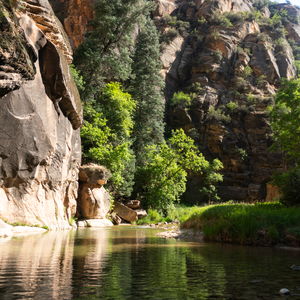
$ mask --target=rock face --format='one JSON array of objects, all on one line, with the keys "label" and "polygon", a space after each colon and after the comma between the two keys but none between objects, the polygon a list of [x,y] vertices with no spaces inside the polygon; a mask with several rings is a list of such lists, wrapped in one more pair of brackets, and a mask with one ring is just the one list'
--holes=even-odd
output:
[{"label": "rock face", "polygon": [[0,0],[1,33],[0,50],[0,126],[0,217],[12,223],[17,222],[38,225],[45,225],[51,228],[69,228],[69,219],[75,215],[78,185],[77,180],[78,169],[81,161],[81,151],[79,130],[82,120],[82,115],[80,99],[76,88],[70,73],[68,64],[71,60],[71,51],[64,33],[47,0],[15,1]]},{"label": "rock face", "polygon": [[103,186],[107,181],[110,175],[110,173],[103,167],[92,164],[88,164],[90,165],[85,165],[80,168],[79,176],[80,184],[78,202],[78,215],[80,218],[91,219],[104,219],[109,211],[111,205],[110,200],[110,196]]},{"label": "rock face", "polygon": [[86,33],[89,27],[89,22],[94,18],[94,13],[93,6],[96,0],[50,0],[51,5],[52,3],[53,8],[57,15],[63,23],[66,31],[71,41],[73,48],[76,48],[83,42],[85,33]]},{"label": "rock face", "polygon": [[[193,94],[192,105],[167,106],[167,121],[170,128],[183,128],[197,143],[208,158],[218,158],[224,163],[224,182],[218,191],[223,200],[263,200],[266,196],[266,185],[274,172],[283,170],[281,155],[268,150],[272,143],[271,134],[267,112],[267,107],[273,103],[273,97],[279,85],[281,77],[292,78],[296,76],[295,60],[291,45],[299,44],[299,29],[298,18],[300,10],[288,4],[280,4],[256,9],[251,0],[191,1],[167,1],[159,0],[155,16],[155,21],[162,34],[164,40],[162,58],[163,69],[162,73],[166,79],[166,97],[169,104],[174,92],[182,91]],[[189,180],[186,196],[187,201],[198,202],[198,188],[200,179],[194,177]],[[290,12],[286,18],[282,18],[282,26],[271,22],[276,10],[279,14],[283,11]],[[283,33],[285,29],[288,34],[287,38]]]}]

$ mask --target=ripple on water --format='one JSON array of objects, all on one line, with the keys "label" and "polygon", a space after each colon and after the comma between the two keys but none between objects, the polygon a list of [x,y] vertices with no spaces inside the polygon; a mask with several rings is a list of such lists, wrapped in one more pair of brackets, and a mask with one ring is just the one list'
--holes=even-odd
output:
[{"label": "ripple on water", "polygon": [[156,229],[126,227],[122,228],[115,227],[110,229],[86,230],[67,232],[52,232],[39,236],[14,239],[0,243],[0,300],[33,299],[41,300],[46,299],[108,300],[137,299],[164,300],[205,299],[282,299],[277,292],[285,286],[295,294],[300,292],[300,271],[293,271],[288,267],[293,264],[299,264],[299,252],[278,249],[241,247],[237,246],[186,242],[164,239],[155,237]]}]

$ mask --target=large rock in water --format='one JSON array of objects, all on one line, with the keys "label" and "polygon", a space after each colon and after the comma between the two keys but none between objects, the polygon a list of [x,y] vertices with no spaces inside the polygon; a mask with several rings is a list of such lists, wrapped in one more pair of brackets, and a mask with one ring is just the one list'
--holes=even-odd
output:
[{"label": "large rock in water", "polygon": [[[72,54],[64,33],[47,0],[15,1],[0,0],[1,33],[0,44],[0,117],[0,217],[11,223],[16,222],[39,225],[45,225],[51,228],[69,228],[69,219],[76,214],[76,202],[78,186],[77,180],[81,157],[81,152],[79,128],[82,121],[81,103],[78,93],[69,71],[69,65]],[[12,7],[11,3],[17,3],[18,7]]]},{"label": "large rock in water", "polygon": [[102,166],[100,166],[93,164],[88,164],[90,165],[85,165],[80,168],[79,177],[80,184],[78,202],[78,214],[81,218],[90,219],[104,219],[109,211],[111,203],[110,202],[110,196],[103,186],[107,181],[110,176],[110,174],[108,170]]}]

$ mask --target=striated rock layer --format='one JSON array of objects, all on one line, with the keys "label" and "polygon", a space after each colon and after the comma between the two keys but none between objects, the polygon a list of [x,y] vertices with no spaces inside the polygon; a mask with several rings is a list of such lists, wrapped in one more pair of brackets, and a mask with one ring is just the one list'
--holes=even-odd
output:
[{"label": "striated rock layer", "polygon": [[47,0],[13,1],[0,0],[1,29],[0,51],[0,130],[0,218],[11,223],[17,222],[45,226],[52,228],[69,228],[69,219],[76,214],[76,201],[78,186],[77,180],[81,157],[81,152],[79,128],[82,121],[81,105],[79,95],[69,71],[69,65],[72,53],[61,26],[56,18]]},{"label": "striated rock layer", "polygon": [[[263,200],[266,195],[266,184],[274,173],[283,169],[282,156],[269,150],[272,144],[271,131],[266,108],[273,103],[273,97],[280,84],[281,78],[292,78],[296,76],[295,60],[291,46],[299,43],[299,18],[300,10],[288,4],[276,4],[256,9],[254,4],[259,1],[243,0],[231,0],[209,1],[200,0],[188,1],[175,1],[157,0],[158,7],[154,19],[163,36],[162,64],[163,64],[162,74],[166,78],[167,118],[168,125],[172,128],[183,128],[198,144],[200,148],[208,157],[221,159],[224,165],[224,184],[218,189],[223,200]],[[192,105],[172,105],[171,99],[174,93],[180,91],[193,94]],[[190,201],[199,202],[199,179],[192,177],[189,182],[186,198]],[[276,12],[280,16],[283,26],[276,25]]]},{"label": "striated rock layer", "polygon": [[89,22],[94,18],[94,12],[93,7],[96,0],[49,0],[56,14],[60,19],[64,25],[65,30],[70,38],[73,48],[76,48],[83,42],[85,33],[86,33],[89,27]]}]

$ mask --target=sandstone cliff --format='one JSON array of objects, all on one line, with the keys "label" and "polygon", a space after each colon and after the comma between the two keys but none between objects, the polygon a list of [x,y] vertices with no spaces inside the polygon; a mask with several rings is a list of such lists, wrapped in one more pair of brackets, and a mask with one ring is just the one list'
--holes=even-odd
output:
[{"label": "sandstone cliff", "polygon": [[84,39],[84,35],[89,28],[89,23],[93,18],[94,14],[93,7],[95,0],[49,0],[56,14],[60,19],[64,25],[65,30],[69,37],[71,41],[72,47],[76,48],[82,43]]},{"label": "sandstone cliff", "polygon": [[[161,59],[163,67],[161,72],[166,81],[167,123],[170,128],[184,128],[187,133],[192,136],[206,155],[211,158],[219,157],[224,165],[224,183],[219,189],[222,199],[247,200],[260,200],[265,198],[267,191],[266,186],[274,172],[282,170],[283,166],[281,154],[268,151],[273,142],[267,112],[269,106],[274,102],[273,97],[280,84],[281,78],[291,78],[296,76],[295,57],[300,41],[299,9],[289,4],[280,4],[262,5],[267,1],[249,0],[156,0],[157,4],[153,17],[161,33],[162,51]],[[75,48],[82,42],[90,20],[93,16],[93,0],[49,0],[58,12],[65,11],[60,16]],[[172,105],[171,99],[174,93],[180,91],[193,94],[192,105]],[[190,178],[186,198],[192,201],[198,201],[198,178]]]},{"label": "sandstone cliff", "polygon": [[[168,106],[168,123],[171,128],[183,127],[196,141],[207,156],[220,158],[224,165],[224,184],[219,188],[222,199],[247,200],[257,200],[264,199],[266,195],[266,184],[270,179],[272,174],[283,167],[280,154],[268,151],[272,142],[267,109],[273,102],[273,96],[279,86],[281,78],[292,78],[296,76],[295,60],[292,47],[299,45],[299,9],[287,4],[263,6],[257,1],[244,0],[196,1],[171,1],[159,0],[155,18],[156,22],[162,33],[163,47],[162,59],[163,65],[162,72],[167,82],[166,95]],[[172,105],[171,100],[173,93],[179,91],[193,94],[192,105]],[[197,200],[197,178],[191,178],[186,197],[190,200]]]},{"label": "sandstone cliff", "polygon": [[79,130],[82,120],[82,116],[80,99],[69,70],[69,64],[72,59],[72,51],[61,25],[55,16],[50,5],[47,0],[13,1],[0,0],[0,28],[1,32],[0,45],[0,148],[0,218],[12,223],[16,222],[37,225],[45,225],[51,228],[69,228],[69,219],[76,213],[76,201],[78,186],[77,179],[78,169],[81,159],[81,151]]}]

